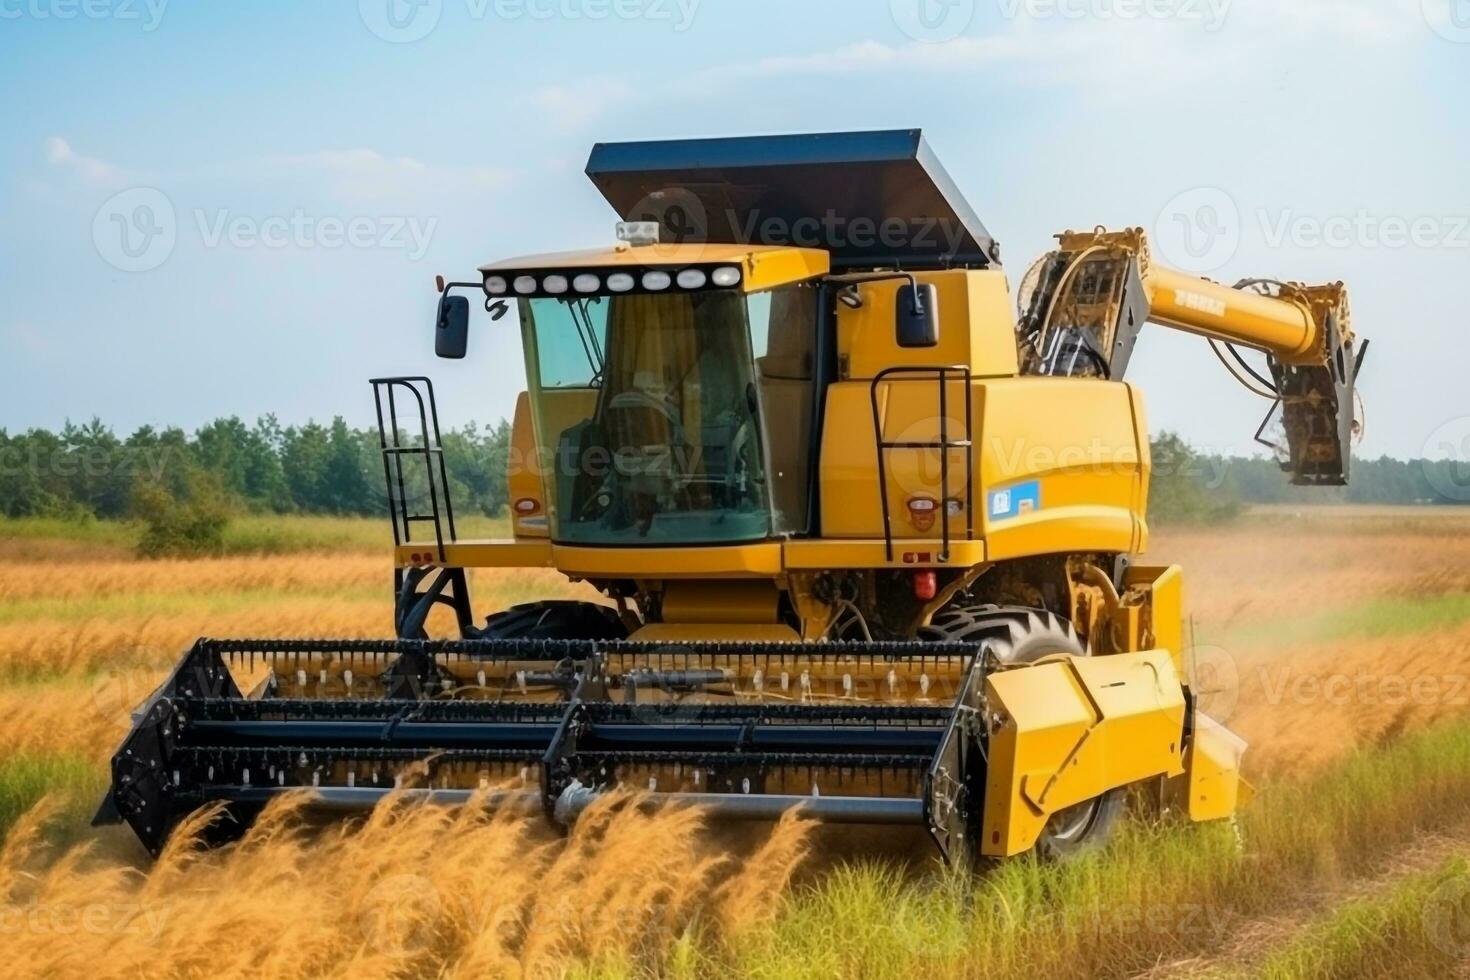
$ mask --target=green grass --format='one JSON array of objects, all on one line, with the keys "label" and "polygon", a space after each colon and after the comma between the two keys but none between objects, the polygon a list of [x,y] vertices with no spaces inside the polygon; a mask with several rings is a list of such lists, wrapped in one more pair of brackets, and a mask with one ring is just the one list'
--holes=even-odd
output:
[{"label": "green grass", "polygon": [[1347,639],[1376,639],[1416,634],[1460,625],[1470,620],[1470,594],[1451,593],[1419,597],[1388,597],[1375,599],[1345,607],[1336,607],[1287,619],[1279,618],[1242,625],[1211,636],[1210,641],[1230,648],[1273,649],[1282,647]]},{"label": "green grass", "polygon": [[131,549],[136,546],[140,533],[137,527],[128,523],[87,518],[70,519],[58,518],[0,518],[0,538],[9,538],[31,540],[61,540],[95,544],[110,547]]},{"label": "green grass", "polygon": [[[257,515],[234,516],[225,530],[222,556],[315,553],[386,553],[392,546],[392,530],[387,518]],[[139,524],[91,519],[24,518],[18,519],[0,518],[0,537],[40,541],[52,540],[76,542],[129,553],[136,547],[143,531]],[[456,521],[460,539],[509,537],[511,532],[508,519],[469,515]]]},{"label": "green grass", "polygon": [[54,824],[58,833],[68,839],[80,836],[106,790],[108,781],[106,771],[95,762],[79,755],[65,754],[22,754],[0,759],[0,834],[7,832],[17,819],[46,797],[52,798],[60,808]]},{"label": "green grass", "polygon": [[1455,858],[1433,873],[1414,876],[1393,886],[1386,893],[1349,902],[1316,922],[1291,941],[1268,955],[1253,974],[1265,980],[1346,980],[1350,978],[1379,978],[1452,976],[1470,954],[1470,935],[1465,928],[1466,899],[1470,896],[1470,870],[1464,858]]},{"label": "green grass", "polygon": [[[1310,892],[1374,870],[1376,862],[1426,832],[1458,826],[1470,819],[1470,726],[1461,723],[1412,735],[1386,747],[1362,752],[1299,782],[1270,785],[1239,820],[1240,837],[1230,824],[1189,826],[1171,819],[1136,819],[1124,827],[1106,852],[1060,866],[1023,858],[1003,863],[980,878],[937,870],[925,879],[891,866],[864,862],[842,867],[793,892],[771,924],[740,934],[678,947],[659,968],[665,975],[779,978],[946,978],[1023,975],[1053,979],[1128,976],[1166,963],[1216,952],[1240,922],[1294,904]],[[587,975],[630,976],[627,964],[602,964]]]}]

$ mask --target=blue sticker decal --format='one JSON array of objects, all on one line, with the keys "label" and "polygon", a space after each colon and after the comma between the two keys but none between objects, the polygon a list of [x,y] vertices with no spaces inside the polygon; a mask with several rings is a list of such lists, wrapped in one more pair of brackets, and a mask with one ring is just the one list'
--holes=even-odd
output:
[{"label": "blue sticker decal", "polygon": [[1005,520],[1029,514],[1041,508],[1041,497],[1039,481],[1032,481],[1004,489],[992,491],[988,497],[988,516],[992,521]]}]

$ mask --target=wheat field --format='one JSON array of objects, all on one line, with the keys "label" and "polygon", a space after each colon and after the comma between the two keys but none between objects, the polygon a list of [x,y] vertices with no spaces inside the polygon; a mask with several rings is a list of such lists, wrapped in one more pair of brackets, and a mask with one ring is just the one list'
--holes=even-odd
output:
[{"label": "wheat field", "polygon": [[[197,636],[383,637],[391,618],[389,566],[365,529],[283,533],[296,551],[195,561],[135,562],[112,538],[0,529],[0,822],[0,951],[12,975],[117,977],[842,976],[1377,976],[1389,962],[1405,976],[1470,971],[1470,945],[1431,941],[1406,910],[1466,881],[1470,805],[1470,517],[1451,512],[1327,511],[1250,516],[1233,528],[1158,532],[1149,560],[1183,564],[1205,706],[1251,742],[1247,771],[1263,792],[1235,827],[1189,828],[1137,817],[1105,855],[1059,869],[1021,860],[975,880],[923,864],[830,859],[799,818],[738,842],[711,835],[696,812],[643,814],[634,799],[608,799],[565,840],[520,814],[385,806],[364,822],[321,829],[288,804],[274,808],[237,847],[202,853],[184,832],[157,864],[145,861],[127,834],[86,829],[129,714]],[[479,609],[586,593],[550,572],[477,573],[471,585]],[[1295,925],[1283,933],[1264,924],[1285,917]]]}]

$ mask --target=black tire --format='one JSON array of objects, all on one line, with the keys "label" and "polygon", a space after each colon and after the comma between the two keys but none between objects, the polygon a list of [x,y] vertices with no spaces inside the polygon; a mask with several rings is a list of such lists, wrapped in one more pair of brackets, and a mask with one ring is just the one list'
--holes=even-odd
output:
[{"label": "black tire", "polygon": [[[950,607],[936,614],[931,623],[918,634],[921,639],[932,642],[957,641],[976,643],[989,640],[990,650],[1003,664],[1017,666],[1032,664],[1051,655],[1089,656],[1089,651],[1070,622],[1044,610],[989,605]],[[1035,853],[1044,860],[1067,860],[1106,845],[1126,803],[1126,788],[1119,788],[1053,815],[1036,844]]]},{"label": "black tire", "polygon": [[484,639],[573,640],[619,641],[627,639],[628,632],[616,609],[587,602],[571,601],[544,601],[516,606],[490,616],[477,637]]}]

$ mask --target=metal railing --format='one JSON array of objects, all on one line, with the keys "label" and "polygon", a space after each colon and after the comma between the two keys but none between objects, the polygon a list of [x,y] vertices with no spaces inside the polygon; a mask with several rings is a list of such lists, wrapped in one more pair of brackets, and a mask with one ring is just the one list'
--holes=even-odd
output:
[{"label": "metal railing", "polygon": [[[389,511],[393,526],[395,546],[414,543],[413,529],[416,524],[431,524],[439,561],[447,561],[445,546],[447,529],[449,543],[458,540],[433,386],[430,378],[415,376],[372,379]],[[415,514],[411,507],[409,489],[412,477],[405,474],[406,461],[422,460],[428,511]],[[419,424],[419,441],[415,445],[400,426],[398,400],[404,394],[411,395]]]},{"label": "metal railing", "polygon": [[[887,480],[887,453],[894,451],[938,451],[940,458],[940,493],[941,551],[938,557],[940,564],[949,562],[952,542],[950,503],[955,497],[951,491],[950,452],[963,449],[966,453],[964,507],[966,516],[966,540],[974,539],[974,462],[972,372],[967,365],[954,366],[896,366],[879,371],[871,382],[870,397],[877,453],[879,490],[884,529],[886,561],[892,562],[894,555],[892,522]],[[885,440],[883,413],[878,400],[882,382],[897,376],[916,378],[932,376],[938,387],[938,409],[939,439],[933,442]],[[962,381],[964,390],[964,439],[950,439],[949,396],[948,386],[952,378]]]}]

